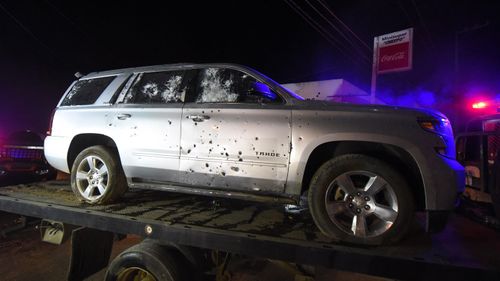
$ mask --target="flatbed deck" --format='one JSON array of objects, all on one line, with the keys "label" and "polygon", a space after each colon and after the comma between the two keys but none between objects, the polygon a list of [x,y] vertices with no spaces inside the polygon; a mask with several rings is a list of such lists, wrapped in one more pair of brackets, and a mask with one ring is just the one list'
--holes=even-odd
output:
[{"label": "flatbed deck", "polygon": [[500,232],[485,227],[458,215],[453,215],[449,224],[442,233],[429,235],[416,223],[409,236],[397,245],[390,246],[362,247],[338,243],[323,236],[315,226],[309,214],[293,215],[284,212],[283,206],[241,201],[136,189],[131,189],[120,202],[102,206],[94,206],[77,201],[66,181],[51,181],[3,187],[0,188],[0,210],[30,216],[51,219],[71,224],[122,234],[133,234],[183,245],[295,262],[406,280],[427,280],[444,278],[484,280],[500,280]]}]

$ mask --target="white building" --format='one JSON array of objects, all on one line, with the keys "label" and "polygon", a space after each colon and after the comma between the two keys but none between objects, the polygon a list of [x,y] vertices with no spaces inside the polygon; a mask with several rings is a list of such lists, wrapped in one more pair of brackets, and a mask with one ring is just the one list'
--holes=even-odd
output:
[{"label": "white building", "polygon": [[[370,104],[370,97],[369,93],[343,79],[329,79],[331,80],[326,80],[306,82],[293,83],[281,84],[286,88],[298,94],[306,99],[322,100],[338,102],[362,104]],[[376,99],[376,103],[383,104],[380,100]]]}]

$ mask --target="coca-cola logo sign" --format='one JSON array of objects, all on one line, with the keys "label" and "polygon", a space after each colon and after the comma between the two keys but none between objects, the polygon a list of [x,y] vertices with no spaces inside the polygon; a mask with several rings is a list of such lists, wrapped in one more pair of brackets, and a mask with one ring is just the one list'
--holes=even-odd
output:
[{"label": "coca-cola logo sign", "polygon": [[403,43],[395,44],[387,46],[381,47],[377,50],[379,51],[378,58],[378,73],[406,70],[411,68],[409,41]]},{"label": "coca-cola logo sign", "polygon": [[403,52],[398,52],[396,53],[391,55],[387,55],[387,54],[383,56],[380,60],[382,62],[389,62],[394,61],[401,60],[405,58],[405,53]]}]

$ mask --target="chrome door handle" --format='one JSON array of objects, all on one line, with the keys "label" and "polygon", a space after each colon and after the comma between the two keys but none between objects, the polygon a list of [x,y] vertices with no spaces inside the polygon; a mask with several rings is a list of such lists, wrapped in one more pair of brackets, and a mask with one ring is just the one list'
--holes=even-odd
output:
[{"label": "chrome door handle", "polygon": [[117,119],[122,120],[124,120],[129,118],[133,115],[129,114],[119,114],[118,116],[117,114]]},{"label": "chrome door handle", "polygon": [[210,117],[206,115],[189,115],[185,117],[189,119],[190,119],[194,122],[202,122],[206,120],[210,119]]}]

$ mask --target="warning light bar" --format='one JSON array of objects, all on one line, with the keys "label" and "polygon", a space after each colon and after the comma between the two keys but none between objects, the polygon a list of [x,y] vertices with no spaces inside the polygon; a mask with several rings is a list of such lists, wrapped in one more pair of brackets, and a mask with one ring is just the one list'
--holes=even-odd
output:
[{"label": "warning light bar", "polygon": [[475,109],[483,109],[487,107],[489,105],[485,102],[481,101],[482,102],[477,102],[472,104],[472,108]]}]

